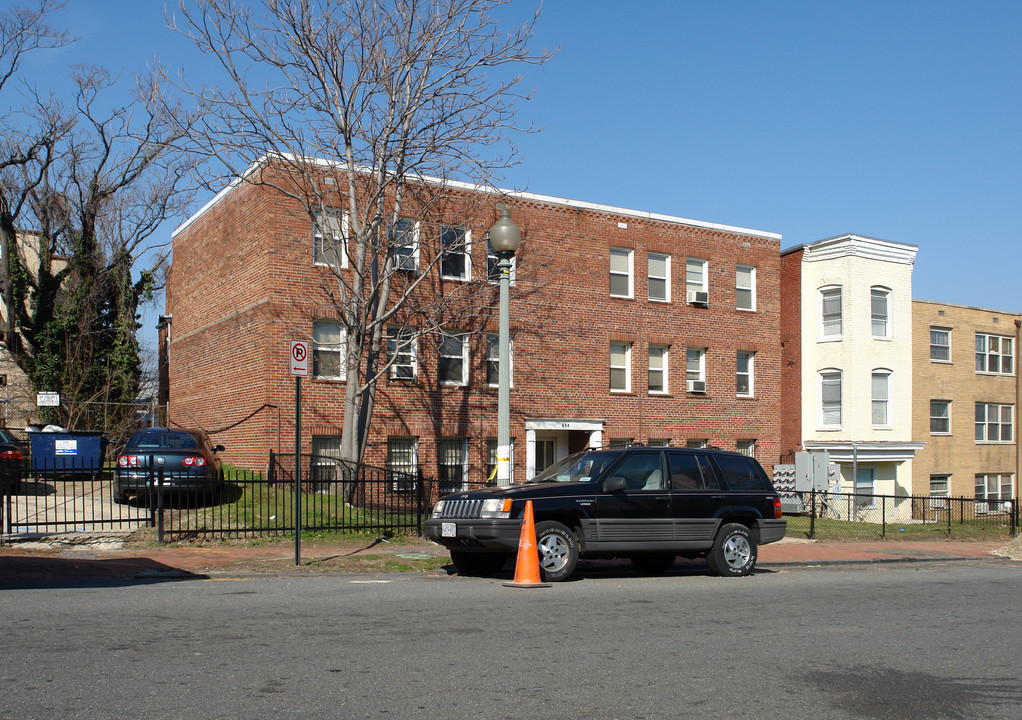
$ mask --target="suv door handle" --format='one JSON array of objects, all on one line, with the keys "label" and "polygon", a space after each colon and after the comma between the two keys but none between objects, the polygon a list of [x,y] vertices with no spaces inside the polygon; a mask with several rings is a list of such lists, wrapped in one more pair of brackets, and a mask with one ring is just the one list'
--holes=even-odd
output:
[{"label": "suv door handle", "polygon": [[712,495],[711,498],[713,500],[722,500],[726,499],[726,495]]}]

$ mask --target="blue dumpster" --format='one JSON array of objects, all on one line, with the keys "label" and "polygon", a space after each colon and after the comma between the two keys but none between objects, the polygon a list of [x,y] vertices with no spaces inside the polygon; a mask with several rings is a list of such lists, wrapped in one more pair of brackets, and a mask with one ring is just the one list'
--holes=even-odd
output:
[{"label": "blue dumpster", "polygon": [[37,432],[31,434],[31,471],[57,470],[70,473],[98,473],[103,467],[106,448],[109,441],[99,433],[88,431],[64,431],[60,432]]}]

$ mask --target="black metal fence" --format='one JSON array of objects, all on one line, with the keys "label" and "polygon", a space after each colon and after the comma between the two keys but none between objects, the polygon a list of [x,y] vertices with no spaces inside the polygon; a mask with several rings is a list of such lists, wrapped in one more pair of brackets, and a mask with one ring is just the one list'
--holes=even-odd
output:
[{"label": "black metal fence", "polygon": [[[296,504],[294,455],[271,456],[267,474],[227,468],[222,486],[215,492],[179,489],[157,472],[150,479],[145,490],[125,503],[116,502],[112,468],[88,469],[57,462],[48,467],[28,466],[22,475],[0,474],[0,539],[71,532],[88,533],[154,528],[159,542],[193,538],[251,538],[293,535],[297,514],[304,532],[353,532],[380,535],[421,533],[435,499],[448,492],[482,485],[441,482],[420,473],[404,473],[382,468],[353,464],[329,457],[306,455],[300,457],[301,482]],[[957,539],[1012,537],[1020,531],[1018,503],[1011,500],[893,496],[852,493],[784,492],[781,498],[790,536],[830,540],[866,540],[946,537]]]},{"label": "black metal fence", "polygon": [[1018,503],[1013,500],[978,500],[974,498],[902,496],[807,491],[782,493],[782,508],[788,521],[787,536],[815,539],[848,540],[875,540],[896,537],[906,539],[924,539],[939,536],[963,540],[979,538],[1014,537],[1020,530]]}]

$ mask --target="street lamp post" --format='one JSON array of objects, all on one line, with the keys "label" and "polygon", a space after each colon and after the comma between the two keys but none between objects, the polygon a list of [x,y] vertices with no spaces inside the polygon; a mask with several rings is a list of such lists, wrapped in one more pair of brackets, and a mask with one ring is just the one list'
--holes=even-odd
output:
[{"label": "street lamp post", "polygon": [[511,485],[510,470],[510,389],[509,292],[512,261],[521,239],[521,231],[517,224],[510,219],[510,212],[505,204],[497,205],[499,212],[499,218],[491,227],[489,231],[490,246],[498,258],[499,293],[498,403],[497,468],[497,485],[504,487]]}]

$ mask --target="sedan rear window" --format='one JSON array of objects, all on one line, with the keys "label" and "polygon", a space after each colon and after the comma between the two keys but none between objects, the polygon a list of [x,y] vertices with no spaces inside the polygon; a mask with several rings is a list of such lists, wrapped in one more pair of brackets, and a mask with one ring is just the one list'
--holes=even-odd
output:
[{"label": "sedan rear window", "polygon": [[194,449],[198,447],[198,443],[195,437],[186,432],[170,431],[146,431],[135,434],[128,443],[128,447],[142,449]]}]

